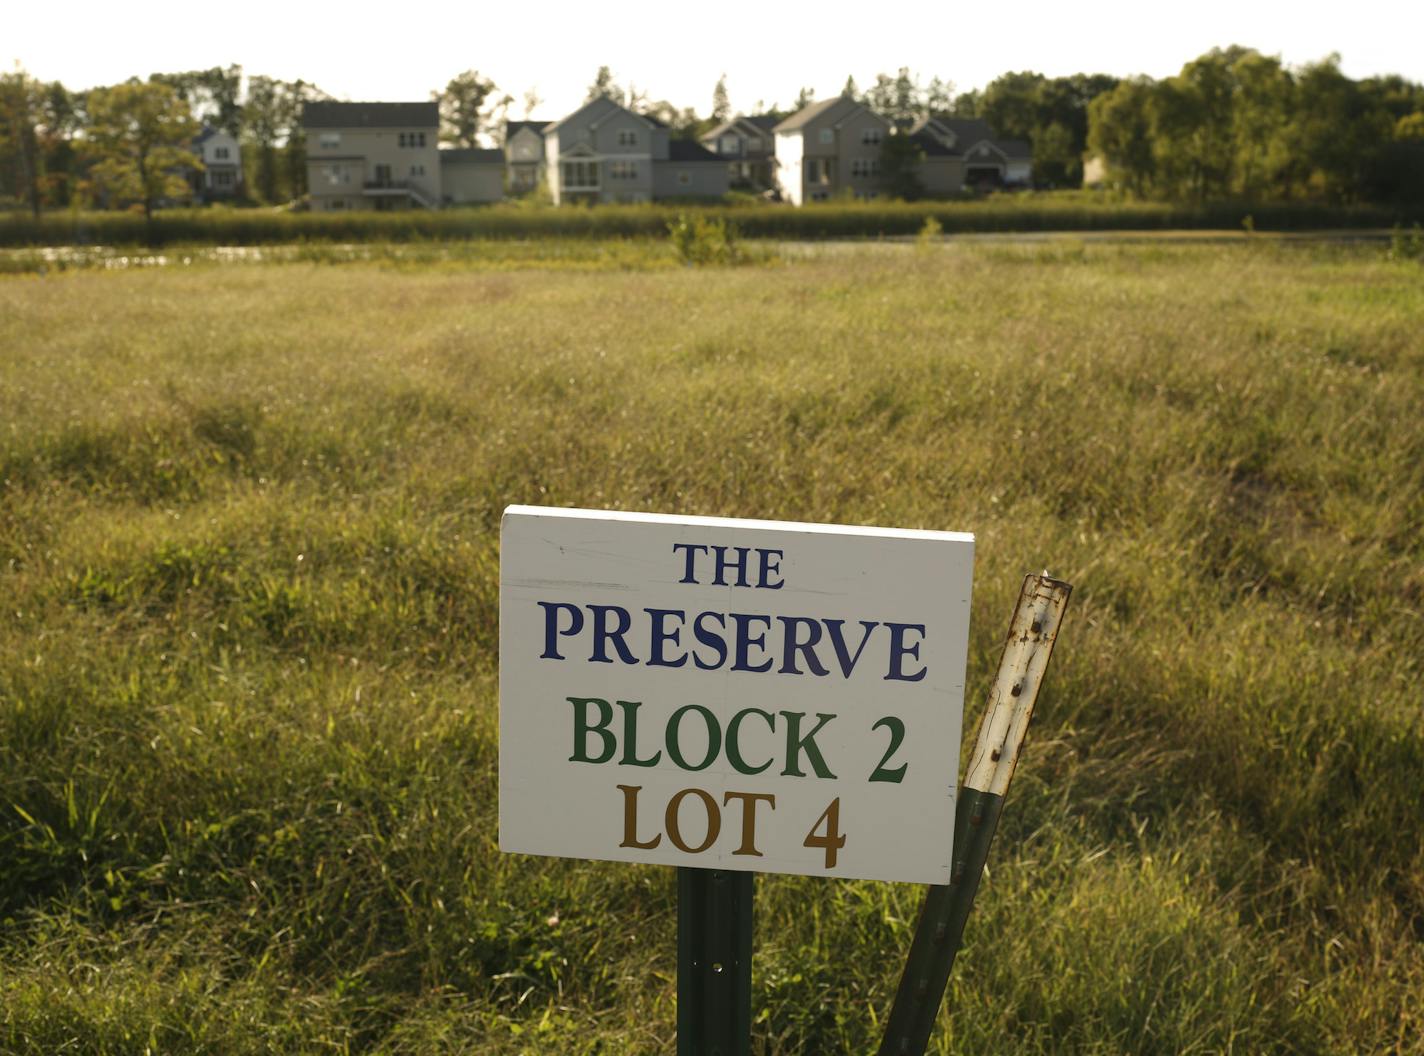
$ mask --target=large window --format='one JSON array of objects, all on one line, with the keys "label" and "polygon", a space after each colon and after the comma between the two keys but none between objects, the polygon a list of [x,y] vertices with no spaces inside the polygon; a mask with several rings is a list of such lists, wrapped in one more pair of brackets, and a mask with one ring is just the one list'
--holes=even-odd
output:
[{"label": "large window", "polygon": [[719,137],[719,152],[725,155],[735,155],[739,153],[739,137],[732,133],[728,133]]},{"label": "large window", "polygon": [[637,180],[637,164],[632,161],[610,161],[609,166],[609,180]]},{"label": "large window", "polygon": [[829,128],[820,129],[819,138],[820,143],[824,145],[831,145],[834,141],[834,131]]},{"label": "large window", "polygon": [[851,161],[851,175],[855,178],[865,178],[879,176],[879,159],[856,158]]},{"label": "large window", "polygon": [[322,132],[319,137],[319,144],[321,148],[328,149],[339,148],[341,145],[341,136],[339,132]]},{"label": "large window", "polygon": [[637,146],[638,138],[636,130],[629,129],[619,130],[617,137],[617,142],[620,147],[633,146]]},{"label": "large window", "polygon": [[597,188],[599,184],[599,165],[595,162],[574,161],[563,163],[563,184],[566,189],[579,188]]},{"label": "large window", "polygon": [[222,146],[214,147],[214,158],[218,160],[227,160],[230,156],[230,152],[228,147]]},{"label": "large window", "polygon": [[862,143],[865,145],[876,146],[881,144],[882,140],[882,131],[879,127],[865,128],[862,134]]}]

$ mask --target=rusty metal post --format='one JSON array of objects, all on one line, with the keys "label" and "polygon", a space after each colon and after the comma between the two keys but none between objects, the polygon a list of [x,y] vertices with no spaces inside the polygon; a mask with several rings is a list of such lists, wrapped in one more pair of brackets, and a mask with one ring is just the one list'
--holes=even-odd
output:
[{"label": "rusty metal post", "polygon": [[925,1051],[987,859],[987,855],[1022,748],[1036,698],[1068,601],[1071,585],[1044,574],[1025,577],[977,741],[957,802],[950,884],[928,887],[909,955],[879,1051],[880,1056],[921,1056]]}]

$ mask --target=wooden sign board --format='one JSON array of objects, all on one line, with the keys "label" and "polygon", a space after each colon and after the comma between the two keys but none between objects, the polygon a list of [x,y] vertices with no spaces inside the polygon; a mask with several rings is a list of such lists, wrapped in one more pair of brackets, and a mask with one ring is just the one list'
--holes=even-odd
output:
[{"label": "wooden sign board", "polygon": [[503,851],[643,863],[945,884],[949,881],[969,623],[973,537],[955,533],[511,506],[502,525],[500,621],[500,846]]}]

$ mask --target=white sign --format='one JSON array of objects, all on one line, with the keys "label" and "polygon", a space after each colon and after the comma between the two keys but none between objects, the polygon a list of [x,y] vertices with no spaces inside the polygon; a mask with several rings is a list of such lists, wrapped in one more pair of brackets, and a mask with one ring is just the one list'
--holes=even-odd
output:
[{"label": "white sign", "polygon": [[503,851],[606,860],[942,884],[949,882],[971,591],[973,537],[956,533],[510,506],[502,525],[500,621],[500,846]]}]

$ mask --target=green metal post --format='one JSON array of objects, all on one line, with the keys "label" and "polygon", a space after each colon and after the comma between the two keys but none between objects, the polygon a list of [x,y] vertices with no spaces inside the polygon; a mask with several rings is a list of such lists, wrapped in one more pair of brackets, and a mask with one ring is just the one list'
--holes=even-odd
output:
[{"label": "green metal post", "polygon": [[750,1056],[751,1002],[751,969],[753,922],[754,873],[682,867],[678,868],[677,1056]]},{"label": "green metal post", "polygon": [[878,1056],[921,1056],[925,1051],[962,938],[1036,699],[1072,586],[1044,575],[1025,578],[974,753],[957,801],[950,884],[929,886]]}]

